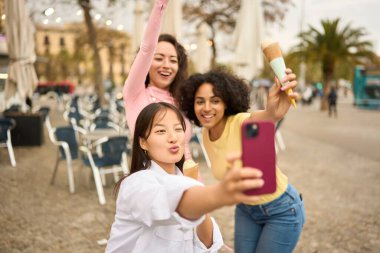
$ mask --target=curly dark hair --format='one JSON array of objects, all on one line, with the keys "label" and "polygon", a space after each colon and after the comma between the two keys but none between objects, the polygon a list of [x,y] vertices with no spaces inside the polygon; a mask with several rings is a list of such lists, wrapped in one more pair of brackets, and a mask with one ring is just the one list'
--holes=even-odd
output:
[{"label": "curly dark hair", "polygon": [[[161,34],[159,37],[158,42],[163,42],[161,41],[167,42],[173,45],[176,51],[178,58],[178,71],[172,83],[170,84],[169,91],[174,98],[177,89],[179,85],[185,81],[187,79],[188,75],[187,68],[188,70],[188,60],[186,51],[184,47],[177,41],[175,37],[169,34]],[[145,85],[147,88],[150,81],[149,73],[148,73],[145,81]]]},{"label": "curly dark hair", "polygon": [[179,87],[176,97],[179,107],[185,114],[188,119],[198,126],[201,126],[199,121],[196,116],[194,110],[195,94],[200,86],[205,83],[209,83],[213,85],[213,90],[214,94],[222,99],[226,106],[226,109],[224,115],[226,117],[242,112],[246,112],[250,106],[250,88],[244,80],[231,73],[227,72],[224,70],[213,70],[203,74],[194,74],[190,76],[188,80]]}]

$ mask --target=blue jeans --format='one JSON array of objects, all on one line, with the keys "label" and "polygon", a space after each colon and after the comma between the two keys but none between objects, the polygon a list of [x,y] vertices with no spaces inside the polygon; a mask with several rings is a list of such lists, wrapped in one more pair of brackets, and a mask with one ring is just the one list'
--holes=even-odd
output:
[{"label": "blue jeans", "polygon": [[294,187],[289,184],[285,192],[278,198],[266,204],[253,206],[244,204],[237,205],[235,211],[235,253],[289,253],[293,251],[300,236],[305,219],[304,203]]}]

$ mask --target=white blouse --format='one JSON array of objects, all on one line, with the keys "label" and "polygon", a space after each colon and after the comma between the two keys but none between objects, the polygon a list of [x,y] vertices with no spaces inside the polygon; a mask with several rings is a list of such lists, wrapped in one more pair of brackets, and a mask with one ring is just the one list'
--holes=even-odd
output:
[{"label": "white blouse", "polygon": [[152,160],[151,168],[137,172],[129,176],[122,181],[117,199],[116,208],[115,220],[112,226],[106,250],[106,253],[167,253],[176,253],[215,252],[223,246],[223,241],[221,233],[214,219],[212,219],[213,227],[213,244],[208,250],[198,237],[195,228],[204,220],[204,216],[197,220],[193,221],[187,220],[181,216],[175,211],[184,192],[191,187],[204,185],[203,184],[188,177],[183,176],[180,170],[176,169],[176,175],[170,175]]}]

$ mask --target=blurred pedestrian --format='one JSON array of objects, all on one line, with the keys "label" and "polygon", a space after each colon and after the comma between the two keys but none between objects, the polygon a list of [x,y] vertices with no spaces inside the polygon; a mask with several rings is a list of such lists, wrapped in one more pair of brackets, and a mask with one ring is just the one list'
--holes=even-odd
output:
[{"label": "blurred pedestrian", "polygon": [[223,246],[223,239],[217,224],[207,213],[223,206],[249,201],[257,201],[258,197],[245,195],[244,191],[251,188],[260,188],[263,184],[260,171],[253,168],[242,170],[235,166],[235,162],[239,157],[230,157],[229,164],[230,168],[221,182],[210,186],[204,186],[199,182],[182,174],[182,164],[184,159],[185,131],[186,126],[181,112],[173,105],[163,102],[151,104],[145,107],[138,116],[133,139],[132,157],[130,174],[123,177],[114,188],[117,196],[115,220],[112,226],[107,246],[106,253],[119,253],[126,252],[143,253],[186,252],[190,253],[215,252]]},{"label": "blurred pedestrian", "polygon": [[337,117],[337,91],[335,86],[332,86],[330,92],[328,95],[328,101],[329,117],[331,117],[333,113],[335,118]]},{"label": "blurred pedestrian", "polygon": [[313,96],[313,92],[312,88],[310,84],[306,84],[305,90],[303,91],[302,96],[302,104],[306,105],[310,105],[312,102]]}]

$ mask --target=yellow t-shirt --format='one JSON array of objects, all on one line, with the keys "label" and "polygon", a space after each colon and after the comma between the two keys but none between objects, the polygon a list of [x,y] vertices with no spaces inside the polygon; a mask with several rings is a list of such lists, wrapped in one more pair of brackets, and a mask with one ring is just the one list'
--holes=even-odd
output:
[{"label": "yellow t-shirt", "polygon": [[[224,130],[220,138],[214,141],[210,141],[208,129],[203,128],[203,142],[209,158],[211,163],[211,168],[214,175],[218,180],[222,179],[227,169],[228,164],[226,158],[226,154],[237,151],[241,153],[241,126],[244,121],[250,117],[251,113],[240,113],[228,117]],[[276,177],[277,187],[275,193],[269,194],[261,195],[261,199],[257,202],[248,204],[255,205],[267,203],[277,198],[286,190],[288,182],[288,178],[282,173],[278,167],[276,169]],[[242,166],[240,162],[240,166]]]}]

